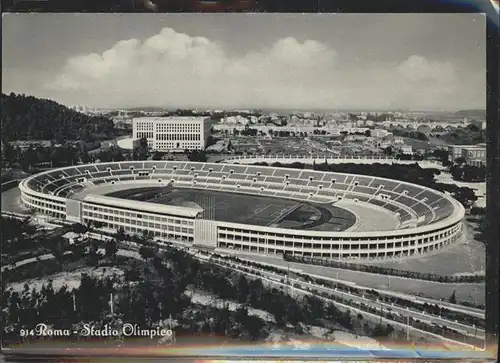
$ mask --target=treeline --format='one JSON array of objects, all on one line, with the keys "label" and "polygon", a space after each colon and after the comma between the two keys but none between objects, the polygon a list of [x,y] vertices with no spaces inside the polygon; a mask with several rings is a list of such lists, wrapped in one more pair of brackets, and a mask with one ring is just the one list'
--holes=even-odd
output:
[{"label": "treeline", "polygon": [[454,165],[450,167],[450,172],[454,180],[466,182],[485,182],[487,170],[486,166],[482,166],[476,167],[478,166],[462,165]]},{"label": "treeline", "polygon": [[479,129],[477,126],[470,124],[463,128],[458,128],[454,131],[443,135],[440,137],[444,140],[449,144],[462,145],[473,145],[486,142],[486,130]]},{"label": "treeline", "polygon": [[[439,169],[425,168],[421,168],[417,163],[408,165],[402,164],[382,164],[378,163],[370,164],[357,164],[353,163],[335,164],[330,164],[326,163],[309,165],[298,162],[287,164],[277,162],[270,165],[272,166],[299,169],[311,169],[321,171],[365,175],[385,178],[402,181],[423,186],[443,192],[447,192],[466,207],[471,206],[478,198],[475,194],[473,189],[466,187],[462,187],[452,184],[439,183],[435,181],[434,176],[440,174]],[[266,162],[252,164],[254,165],[269,166]]]},{"label": "treeline", "polygon": [[[84,252],[79,244],[81,255],[74,253],[59,253],[54,260],[37,261],[3,273],[1,302],[3,308],[1,312],[4,340],[17,341],[20,329],[30,329],[41,321],[58,329],[68,329],[73,332],[82,322],[95,323],[96,328],[108,323],[115,326],[124,322],[136,324],[142,328],[152,328],[170,316],[179,323],[175,333],[205,333],[254,340],[265,338],[271,326],[286,327],[295,326],[295,333],[302,333],[303,324],[315,324],[321,326],[336,324],[348,329],[352,329],[352,315],[348,312],[341,312],[332,304],[325,304],[316,297],[310,296],[296,300],[281,290],[264,285],[260,279],[248,279],[242,274],[211,263],[201,263],[185,252],[172,248],[161,250],[151,247],[152,241],[144,235],[140,254],[144,261],[135,260],[107,252],[104,256],[97,252],[99,245],[92,242]],[[40,272],[52,273],[75,270],[84,266],[117,266],[124,270],[123,278],[110,277],[98,279],[83,275],[79,288],[72,289],[65,287],[56,290],[50,282],[37,291],[26,284],[23,291],[9,290],[5,284],[9,281],[17,281],[20,274],[25,278],[40,276]],[[192,293],[209,293],[213,300],[208,307],[191,302]],[[273,321],[266,321],[248,312],[252,308],[268,311]],[[240,306],[235,312],[229,309],[228,301],[235,301]],[[114,309],[112,312],[110,301],[112,295]]]},{"label": "treeline", "polygon": [[330,267],[363,272],[401,277],[405,278],[423,280],[444,283],[480,283],[485,281],[485,275],[474,275],[446,276],[428,273],[415,272],[377,266],[354,263],[316,258],[300,256],[295,256],[285,253],[284,258],[285,261],[310,264]]},{"label": "treeline", "polygon": [[394,135],[394,136],[398,136],[402,137],[411,138],[423,141],[427,141],[429,140],[426,134],[423,133],[419,131],[396,128],[391,130]]},{"label": "treeline", "polygon": [[1,133],[3,142],[18,140],[53,140],[62,144],[69,140],[76,140],[91,141],[97,139],[109,138],[115,134],[113,121],[105,117],[99,116],[88,116],[70,109],[51,100],[39,99],[32,96],[18,95],[14,93],[7,95],[2,93],[1,100]]},{"label": "treeline", "polygon": [[77,144],[73,145],[68,144],[50,147],[44,147],[40,145],[31,145],[26,149],[22,150],[18,147],[14,147],[10,144],[5,144],[3,151],[2,164],[14,167],[18,167],[24,171],[32,170],[34,168],[40,168],[59,167],[77,164],[80,160],[84,163],[90,162],[91,158],[86,150]]},{"label": "treeline", "polygon": [[[350,331],[354,328],[359,328],[356,320],[349,311],[341,311],[332,303],[326,303],[315,296],[308,296],[299,299],[293,298],[280,289],[265,286],[260,278],[250,279],[241,274],[213,264],[199,264],[191,255],[173,248],[167,247],[170,255],[169,260],[177,261],[184,266],[194,262],[200,268],[194,273],[190,273],[186,269],[187,276],[196,276],[189,282],[196,290],[200,289],[227,301],[234,301],[247,308],[254,308],[268,312],[273,318],[277,326],[281,328],[291,325],[295,327],[297,333],[302,333],[302,325],[306,324],[329,327],[336,326]],[[158,248],[147,233],[142,236],[129,235],[119,230],[117,237],[118,241],[133,240],[140,245],[139,251],[142,257],[149,261],[156,259]],[[358,333],[371,336],[386,337],[394,330],[390,327],[378,325],[374,327],[362,326]],[[269,266],[264,266],[276,272],[280,269]],[[227,259],[214,253],[213,257],[221,259]],[[237,258],[227,257],[236,261],[241,261]],[[156,261],[152,264],[156,266]]]}]

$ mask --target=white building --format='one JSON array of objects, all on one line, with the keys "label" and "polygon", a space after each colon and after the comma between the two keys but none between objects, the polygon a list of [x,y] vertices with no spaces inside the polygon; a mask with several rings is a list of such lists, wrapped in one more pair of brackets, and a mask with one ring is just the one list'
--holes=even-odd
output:
[{"label": "white building", "polygon": [[450,157],[450,161],[455,162],[456,158],[462,157],[471,159],[478,159],[486,161],[486,144],[479,144],[475,145],[449,145],[448,150]]},{"label": "white building", "polygon": [[63,235],[62,234],[62,238],[66,240],[72,245],[76,243],[81,242],[83,238],[81,234],[78,234],[74,232],[70,231]]},{"label": "white building", "polygon": [[234,125],[238,124],[241,125],[245,125],[249,124],[249,120],[246,118],[240,115],[236,115],[238,116],[227,116],[222,119],[221,118],[221,123],[227,124],[230,125]]},{"label": "white building", "polygon": [[148,143],[148,147],[155,151],[170,151],[197,150],[204,150],[210,133],[210,126],[208,123],[209,119],[204,117],[186,117],[174,116],[172,117],[146,117],[134,118],[133,123],[133,138],[136,139],[146,138]]},{"label": "white building", "polygon": [[383,129],[374,129],[370,131],[370,135],[373,137],[377,138],[381,138],[386,136],[390,133],[387,130]]},{"label": "white building", "polygon": [[399,136],[395,136],[393,140],[394,145],[395,144],[399,144],[400,145],[404,144],[404,138]]},{"label": "white building", "polygon": [[401,151],[401,153],[406,154],[413,154],[413,150],[411,145],[401,145],[400,149]]}]

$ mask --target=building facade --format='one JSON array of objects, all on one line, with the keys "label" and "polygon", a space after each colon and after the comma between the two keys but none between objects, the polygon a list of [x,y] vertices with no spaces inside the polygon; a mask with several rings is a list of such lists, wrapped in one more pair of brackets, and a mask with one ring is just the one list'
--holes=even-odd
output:
[{"label": "building facade", "polygon": [[464,158],[466,163],[472,165],[484,165],[486,161],[486,146],[483,144],[479,144],[477,145],[452,145],[448,146],[448,150],[450,157],[450,162],[455,162],[457,158]]},{"label": "building facade", "polygon": [[148,147],[154,151],[161,151],[165,152],[191,150],[204,150],[210,133],[210,127],[208,123],[208,119],[204,117],[180,117],[174,116],[172,117],[146,117],[134,118],[133,123],[133,139],[140,139],[145,138],[148,143]]},{"label": "building facade", "polygon": [[486,147],[478,146],[474,147],[472,147],[463,149],[462,152],[462,156],[465,160],[466,165],[478,166],[482,166],[486,165]]},{"label": "building facade", "polygon": [[[95,164],[56,169],[33,175],[25,179],[19,184],[22,204],[40,214],[72,223],[102,222],[106,229],[113,231],[123,228],[126,232],[141,234],[146,232],[154,236],[158,243],[180,243],[226,250],[235,250],[274,255],[292,254],[302,256],[338,259],[380,259],[401,257],[427,253],[454,242],[460,237],[465,210],[457,201],[445,194],[420,186],[394,180],[349,174],[316,171],[214,163],[137,161]],[[81,197],[73,197],[66,192],[73,188],[122,183],[132,188],[145,184],[165,186],[173,182],[177,187],[222,190],[229,192],[330,203],[344,198],[359,203],[369,203],[385,208],[395,214],[401,223],[397,229],[382,231],[324,231],[301,229],[290,229],[213,220],[204,217],[202,208],[189,208],[134,201],[92,194]]]},{"label": "building facade", "polygon": [[448,151],[450,159],[451,162],[455,162],[456,159],[459,158],[463,156],[463,151],[467,149],[468,148],[473,147],[473,145],[449,145],[448,147]]}]

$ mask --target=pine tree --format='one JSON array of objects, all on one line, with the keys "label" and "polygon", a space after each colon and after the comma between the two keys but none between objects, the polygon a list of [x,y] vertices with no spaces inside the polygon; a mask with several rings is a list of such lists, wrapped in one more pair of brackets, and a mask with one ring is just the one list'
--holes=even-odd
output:
[{"label": "pine tree", "polygon": [[449,302],[455,304],[456,302],[456,294],[455,289],[449,299]]}]

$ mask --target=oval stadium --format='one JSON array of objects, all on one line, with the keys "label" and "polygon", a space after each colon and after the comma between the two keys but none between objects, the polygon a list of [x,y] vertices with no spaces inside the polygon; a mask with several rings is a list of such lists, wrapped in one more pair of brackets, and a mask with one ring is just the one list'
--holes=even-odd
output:
[{"label": "oval stadium", "polygon": [[121,229],[128,233],[149,234],[159,243],[169,242],[187,246],[274,255],[288,254],[329,259],[392,259],[429,253],[453,242],[461,236],[464,207],[450,196],[428,188],[399,181],[369,176],[238,164],[156,161],[131,161],[82,165],[55,169],[30,176],[19,183],[22,206],[54,219],[77,223],[102,222],[106,230],[115,231]]}]

